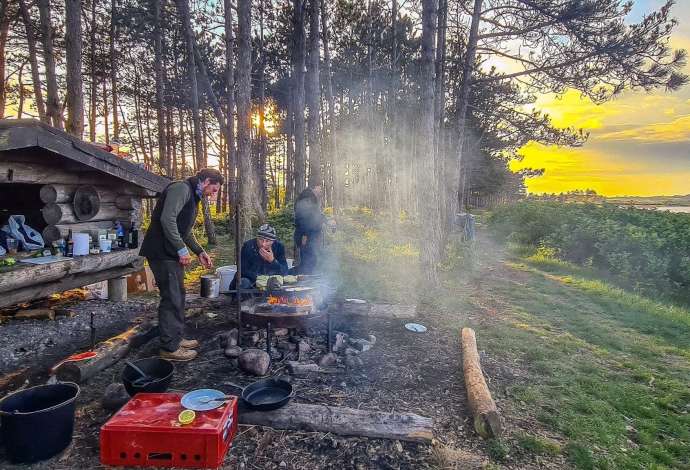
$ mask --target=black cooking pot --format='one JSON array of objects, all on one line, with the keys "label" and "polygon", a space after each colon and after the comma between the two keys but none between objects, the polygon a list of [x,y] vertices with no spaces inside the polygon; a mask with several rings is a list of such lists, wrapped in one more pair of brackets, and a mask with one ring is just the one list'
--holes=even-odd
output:
[{"label": "black cooking pot", "polygon": [[171,362],[161,358],[151,358],[141,359],[133,362],[134,365],[146,374],[147,378],[141,381],[141,374],[129,365],[125,367],[122,373],[122,381],[129,395],[133,396],[138,393],[162,393],[166,391],[170,385],[173,377],[174,367]]},{"label": "black cooking pot", "polygon": [[75,402],[80,390],[77,384],[67,382],[48,385],[41,385],[16,392],[5,397],[0,403],[0,431],[8,458],[14,463],[31,463],[50,458],[65,449],[72,440],[75,412]]}]

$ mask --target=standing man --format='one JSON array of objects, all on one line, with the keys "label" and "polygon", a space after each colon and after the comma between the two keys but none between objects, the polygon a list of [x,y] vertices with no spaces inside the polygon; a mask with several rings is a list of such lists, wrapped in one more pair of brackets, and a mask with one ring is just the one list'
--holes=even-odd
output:
[{"label": "standing man", "polygon": [[321,210],[320,203],[322,192],[322,185],[317,185],[312,188],[306,188],[300,193],[295,202],[294,211],[295,230],[293,239],[295,247],[298,253],[299,263],[295,270],[299,274],[312,274],[317,268],[317,264],[323,237],[322,225],[327,222],[331,228],[335,229],[335,220],[328,221]]},{"label": "standing man", "polygon": [[140,255],[146,257],[159,289],[161,298],[159,306],[160,356],[166,359],[180,361],[188,361],[194,359],[198,353],[194,350],[199,344],[197,340],[183,338],[185,297],[184,278],[184,267],[192,262],[190,250],[198,257],[200,263],[207,269],[213,266],[212,259],[199,244],[192,233],[192,229],[197,216],[199,204],[203,197],[214,197],[225,180],[218,170],[206,168],[201,170],[193,177],[171,183],[163,192],[156,205],[151,217],[151,222],[141,247]]}]

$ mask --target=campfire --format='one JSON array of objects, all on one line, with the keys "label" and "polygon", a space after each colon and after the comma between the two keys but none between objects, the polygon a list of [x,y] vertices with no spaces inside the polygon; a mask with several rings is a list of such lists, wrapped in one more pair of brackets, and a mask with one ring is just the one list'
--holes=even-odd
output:
[{"label": "campfire", "polygon": [[313,301],[311,296],[298,297],[280,296],[270,295],[267,300],[267,303],[271,305],[283,305],[294,306],[309,307],[313,305]]}]

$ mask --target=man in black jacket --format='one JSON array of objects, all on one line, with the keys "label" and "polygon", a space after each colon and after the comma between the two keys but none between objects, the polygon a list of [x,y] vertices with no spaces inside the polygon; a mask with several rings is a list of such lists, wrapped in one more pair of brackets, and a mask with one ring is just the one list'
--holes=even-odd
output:
[{"label": "man in black jacket", "polygon": [[199,257],[199,262],[207,269],[213,266],[212,260],[195,239],[192,229],[197,216],[199,204],[203,197],[214,197],[223,183],[224,179],[221,173],[214,169],[203,169],[195,176],[184,180],[171,183],[162,193],[153,212],[150,225],[140,249],[140,255],[146,257],[153,273],[160,292],[159,317],[160,341],[161,347],[160,356],[169,360],[186,361],[194,359],[197,354],[194,349],[199,345],[198,341],[183,338],[185,297],[184,278],[184,267],[190,264],[192,260],[189,250]]},{"label": "man in black jacket", "polygon": [[[251,288],[255,285],[257,276],[262,275],[288,275],[288,268],[285,253],[285,249],[282,243],[278,241],[275,229],[268,224],[264,224],[259,227],[256,238],[249,240],[243,244],[241,252],[241,273],[242,277],[241,286],[244,290]],[[234,279],[230,289],[234,289],[236,284],[236,279]]]}]

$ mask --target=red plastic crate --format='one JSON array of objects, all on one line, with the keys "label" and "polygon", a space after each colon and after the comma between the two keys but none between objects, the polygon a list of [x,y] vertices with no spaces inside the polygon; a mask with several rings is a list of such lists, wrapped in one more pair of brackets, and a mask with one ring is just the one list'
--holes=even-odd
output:
[{"label": "red plastic crate", "polygon": [[139,393],[102,426],[100,436],[100,455],[101,463],[114,466],[139,466],[205,468],[217,468],[221,465],[237,431],[237,409],[238,401],[236,397],[230,400],[223,406],[214,410],[197,412],[194,422],[185,426],[178,422],[178,415],[183,409],[180,403],[181,395],[173,393]]}]

